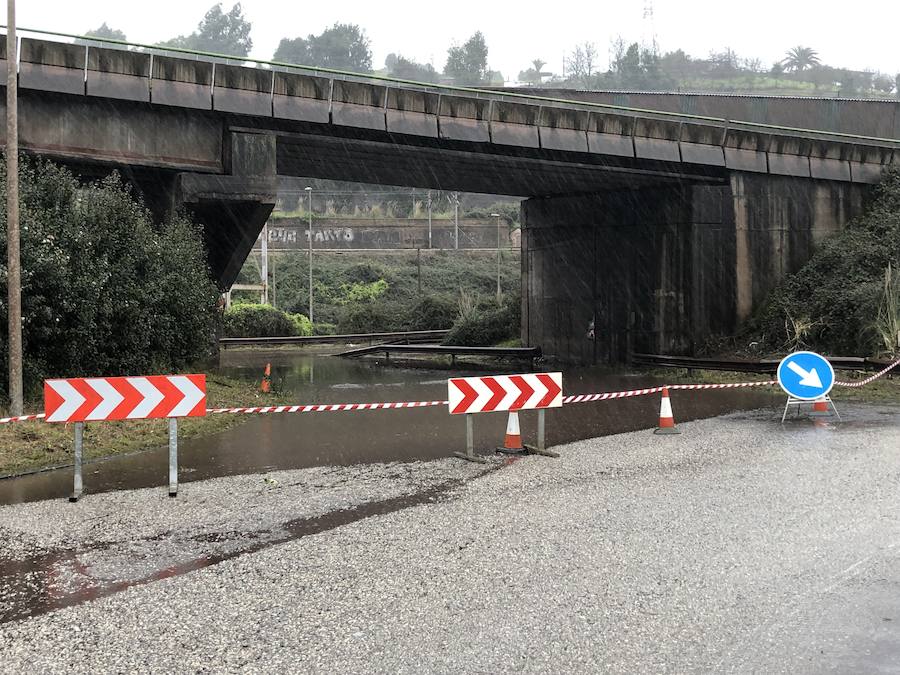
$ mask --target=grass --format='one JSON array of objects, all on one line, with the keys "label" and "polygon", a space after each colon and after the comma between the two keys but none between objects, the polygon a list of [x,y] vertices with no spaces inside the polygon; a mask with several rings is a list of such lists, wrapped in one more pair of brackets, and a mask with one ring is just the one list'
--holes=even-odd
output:
[{"label": "grass", "polygon": [[[35,421],[6,424],[0,427],[0,476],[13,475],[37,469],[71,464],[73,460],[74,425]],[[120,422],[95,422],[85,424],[84,441],[84,458],[88,459],[123,454],[165,445],[168,438],[168,424],[166,419]],[[241,407],[273,404],[286,393],[264,395],[258,392],[254,384],[210,374],[207,378],[207,393],[208,407]],[[198,418],[179,419],[178,430],[180,439],[209,435],[222,432],[243,423],[249,417],[237,414],[221,414]],[[39,401],[32,401],[25,410],[40,410],[43,404]]]}]

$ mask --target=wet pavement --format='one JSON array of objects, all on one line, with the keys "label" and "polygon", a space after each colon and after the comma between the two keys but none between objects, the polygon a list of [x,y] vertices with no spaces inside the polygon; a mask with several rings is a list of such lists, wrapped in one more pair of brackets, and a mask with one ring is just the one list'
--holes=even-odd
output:
[{"label": "wet pavement", "polygon": [[440,672],[896,672],[900,665],[900,458],[900,407],[849,405],[840,407],[845,421],[798,419],[781,426],[775,407],[680,425],[681,436],[629,433],[560,446],[561,458],[492,459],[487,468],[453,460],[308,468],[195,482],[173,501],[157,488],[90,495],[75,506],[58,499],[0,508],[0,663],[10,670],[192,670]]},{"label": "wet pavement", "polygon": [[[465,449],[465,416],[450,416],[445,406],[429,408],[372,411],[258,415],[225,433],[179,441],[180,483],[222,476],[319,466],[437,459]],[[274,388],[292,391],[291,397],[275,397],[277,403],[330,403],[444,400],[447,395],[446,378],[490,372],[387,367],[376,362],[307,355],[296,351],[228,350],[223,353],[222,374],[258,382],[266,362],[272,362]],[[659,408],[658,395],[627,399],[570,405],[547,412],[547,440],[550,445],[656,426]],[[87,463],[84,468],[85,494],[163,485],[167,479],[167,448]],[[676,420],[685,421],[778,403],[780,399],[770,388],[749,390],[679,391],[671,393]],[[72,470],[68,468],[0,481],[0,504],[66,497],[72,490]],[[574,394],[626,390],[661,384],[662,380],[642,375],[619,375],[600,369],[577,369],[564,372],[564,394]],[[486,453],[502,442],[507,420],[505,413],[478,415],[475,421],[475,448]],[[525,442],[533,442],[536,436],[536,413],[523,412],[520,417]],[[525,372],[512,366],[512,372]]]}]

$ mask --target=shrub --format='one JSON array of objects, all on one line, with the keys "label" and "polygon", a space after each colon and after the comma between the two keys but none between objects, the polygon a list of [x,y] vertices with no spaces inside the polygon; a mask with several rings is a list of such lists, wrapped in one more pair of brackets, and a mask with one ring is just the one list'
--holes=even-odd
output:
[{"label": "shrub", "polygon": [[[33,393],[43,378],[58,376],[97,376],[168,372],[181,369],[210,353],[217,326],[216,300],[219,294],[211,278],[199,227],[180,215],[157,226],[143,204],[134,197],[115,172],[103,180],[82,186],[69,170],[24,156],[20,160],[22,299],[25,385]],[[7,351],[7,310],[6,265],[0,271],[0,351]],[[5,191],[0,198],[0,243],[5,249],[6,231]],[[2,389],[7,390],[7,369],[0,369]],[[0,162],[0,181],[5,182],[5,161]]]},{"label": "shrub", "polygon": [[339,314],[338,329],[339,334],[348,334],[378,332],[390,332],[396,328],[396,322],[399,312],[383,304],[365,303],[358,303],[345,306]]},{"label": "shrub", "polygon": [[453,325],[458,315],[457,305],[448,297],[436,296],[425,296],[410,309],[407,324],[408,330],[424,330],[447,329]]},{"label": "shrub", "polygon": [[295,335],[304,336],[309,336],[314,334],[313,329],[313,324],[306,315],[296,313],[287,315],[294,324],[295,330]]},{"label": "shrub", "polygon": [[307,317],[301,314],[289,314],[268,305],[258,304],[235,304],[226,311],[224,317],[224,327],[225,335],[229,337],[272,337],[298,335],[312,335],[312,326]]},{"label": "shrub", "polygon": [[351,284],[341,284],[342,297],[340,300],[340,304],[371,302],[380,297],[388,290],[388,283],[383,279],[379,279],[375,281],[366,283],[359,282],[355,282]]},{"label": "shrub", "polygon": [[505,296],[499,304],[494,300],[485,304],[467,302],[462,295],[460,316],[442,342],[447,345],[470,346],[490,346],[519,336],[521,322],[520,298],[516,295]]},{"label": "shrub", "polygon": [[375,282],[385,277],[385,270],[379,265],[369,262],[361,262],[353,265],[346,270],[345,277],[352,283],[361,283],[363,284]]}]

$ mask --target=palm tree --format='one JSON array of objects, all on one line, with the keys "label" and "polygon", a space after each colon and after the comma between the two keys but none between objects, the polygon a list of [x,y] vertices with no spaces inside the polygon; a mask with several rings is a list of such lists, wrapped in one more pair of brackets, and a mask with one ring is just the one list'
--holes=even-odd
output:
[{"label": "palm tree", "polygon": [[809,47],[798,46],[789,50],[785,59],[781,62],[787,70],[798,72],[805,70],[814,66],[819,65],[820,61],[817,52]]}]

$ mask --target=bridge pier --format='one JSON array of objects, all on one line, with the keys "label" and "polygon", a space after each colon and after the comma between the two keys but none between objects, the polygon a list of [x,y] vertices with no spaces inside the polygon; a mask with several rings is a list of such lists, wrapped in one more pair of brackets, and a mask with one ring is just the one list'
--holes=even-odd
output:
[{"label": "bridge pier", "polygon": [[203,226],[211,273],[222,290],[230,288],[274,207],[277,193],[277,179],[275,165],[275,138],[271,134],[230,132],[225,148],[225,160],[226,174],[187,172],[161,172],[151,180],[139,181],[147,205],[159,218],[183,206]]},{"label": "bridge pier", "polygon": [[722,182],[701,184],[684,182],[584,195],[530,198],[522,204],[522,344],[542,346],[544,354],[571,363],[625,362],[631,352],[691,354],[712,336],[733,334],[740,322],[752,314],[782,277],[798,270],[811,256],[817,242],[841,228],[861,210],[868,186],[856,184],[731,171]]}]

